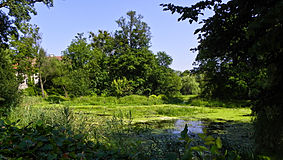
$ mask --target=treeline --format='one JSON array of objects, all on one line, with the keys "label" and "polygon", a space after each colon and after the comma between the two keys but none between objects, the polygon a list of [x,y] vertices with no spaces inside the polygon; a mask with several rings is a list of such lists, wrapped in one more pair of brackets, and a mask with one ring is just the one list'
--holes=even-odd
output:
[{"label": "treeline", "polygon": [[[39,57],[39,67],[40,83],[43,97],[49,94],[59,94],[68,97],[73,97],[89,95],[118,96],[118,97],[135,94],[138,95],[158,95],[163,94],[169,96],[173,96],[180,93],[182,86],[181,78],[178,73],[169,67],[173,60],[171,57],[164,52],[159,52],[155,55],[150,49],[150,38],[151,40],[150,28],[142,19],[142,15],[137,15],[135,11],[131,11],[127,13],[127,17],[122,17],[116,21],[118,25],[119,29],[112,33],[100,30],[96,33],[91,32],[86,35],[83,33],[78,33],[67,48],[63,53],[63,57],[47,57],[43,50]],[[186,86],[183,93],[188,93],[191,89]],[[38,87],[34,85],[35,93]],[[196,80],[194,85],[198,87]],[[195,88],[193,93],[197,93]],[[28,91],[32,91],[32,87]]]},{"label": "treeline", "polygon": [[90,32],[86,34],[82,33],[78,33],[67,48],[62,52],[62,56],[48,56],[46,52],[40,45],[41,38],[38,26],[27,24],[22,24],[21,29],[22,35],[18,37],[12,35],[9,39],[8,47],[2,50],[5,62],[1,63],[11,71],[3,71],[3,75],[7,72],[11,73],[10,78],[3,76],[4,79],[11,79],[5,83],[7,90],[15,89],[12,93],[16,93],[18,84],[27,81],[28,88],[24,90],[25,94],[31,96],[41,95],[46,98],[49,95],[53,95],[69,97],[74,97],[90,95],[115,96],[120,97],[128,95],[165,95],[170,97],[180,94],[196,94],[200,93],[199,83],[201,80],[201,76],[196,76],[189,71],[182,72],[173,70],[169,67],[173,60],[171,57],[164,52],[157,52],[155,55],[150,49],[151,44],[150,42],[151,38],[150,27],[142,20],[142,15],[137,15],[135,11],[131,11],[127,13],[127,17],[122,17],[115,22],[118,24],[119,29],[111,33],[107,31],[100,30],[96,33]]}]

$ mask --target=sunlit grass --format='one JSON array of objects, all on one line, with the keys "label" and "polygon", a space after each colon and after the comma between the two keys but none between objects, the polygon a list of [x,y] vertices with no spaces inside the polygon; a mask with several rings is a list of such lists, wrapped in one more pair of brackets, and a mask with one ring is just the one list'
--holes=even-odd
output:
[{"label": "sunlit grass", "polygon": [[[32,98],[28,97],[24,101],[23,106],[40,107],[53,107],[68,106],[73,109],[75,113],[83,113],[89,116],[94,117],[111,117],[114,115],[121,114],[127,118],[126,116],[129,112],[134,122],[143,122],[155,120],[174,119],[186,119],[190,120],[209,119],[214,121],[229,120],[235,121],[250,122],[253,117],[248,115],[251,115],[251,108],[235,108],[211,106],[210,101],[201,101],[200,99],[194,100],[200,103],[198,107],[195,102],[193,107],[190,103],[185,103],[192,98],[197,97],[193,95],[191,96],[181,96],[186,101],[182,104],[162,104],[152,105],[154,104],[147,105],[143,104],[147,99],[139,97],[137,101],[129,102],[125,101],[125,99],[131,99],[135,98],[134,96],[122,99],[124,102],[124,104],[112,104],[114,103],[118,103],[118,101],[115,97],[97,98],[83,97],[70,101],[66,101],[59,104],[51,104],[47,102],[40,98]],[[214,104],[221,104],[223,103],[213,101]],[[103,102],[109,99],[111,103]],[[208,106],[202,104],[209,104],[209,108]],[[136,104],[131,104],[135,102]],[[153,101],[149,102],[152,103]],[[139,105],[137,104],[142,103]]]}]

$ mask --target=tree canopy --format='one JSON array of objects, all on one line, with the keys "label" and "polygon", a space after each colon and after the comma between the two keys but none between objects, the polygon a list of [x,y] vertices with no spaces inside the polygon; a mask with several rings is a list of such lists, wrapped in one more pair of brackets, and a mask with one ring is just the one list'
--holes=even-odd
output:
[{"label": "tree canopy", "polygon": [[[271,153],[282,153],[282,140],[283,126],[278,124],[282,121],[283,115],[282,92],[283,86],[281,83],[283,79],[282,55],[282,37],[283,31],[282,26],[283,4],[281,0],[262,0],[258,1],[250,0],[245,1],[229,0],[227,3],[220,0],[207,0],[198,2],[190,7],[177,6],[173,4],[162,4],[165,10],[169,10],[173,13],[177,12],[182,15],[178,20],[189,20],[190,23],[195,22],[202,24],[202,27],[196,30],[194,34],[198,34],[199,45],[193,50],[198,52],[196,60],[199,65],[198,70],[205,73],[206,85],[206,92],[211,96],[223,98],[249,98],[255,100],[254,110],[257,114],[257,141],[259,150],[267,150]],[[213,10],[214,14],[208,18],[200,19],[200,16],[204,14],[204,9],[209,9]]]},{"label": "tree canopy", "polygon": [[42,3],[46,5],[48,7],[52,7],[53,5],[53,0],[4,0],[0,2],[0,22],[1,20],[0,27],[1,28],[0,35],[0,42],[2,46],[1,47],[6,44],[6,46],[8,42],[8,38],[13,35],[18,37],[18,30],[22,31],[21,30],[21,26],[23,22],[24,23],[28,22],[31,18],[31,14],[35,15],[37,14],[36,10],[34,6],[37,3]]}]

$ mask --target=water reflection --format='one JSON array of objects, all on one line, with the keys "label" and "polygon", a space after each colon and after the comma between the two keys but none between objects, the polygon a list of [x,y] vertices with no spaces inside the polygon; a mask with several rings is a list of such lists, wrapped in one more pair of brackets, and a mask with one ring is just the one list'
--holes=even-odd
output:
[{"label": "water reflection", "polygon": [[174,128],[170,129],[167,129],[167,132],[173,134],[180,134],[183,129],[184,129],[186,124],[188,125],[188,132],[191,133],[203,133],[202,129],[204,128],[204,123],[201,121],[189,121],[178,119],[179,120],[175,120],[174,124]]}]

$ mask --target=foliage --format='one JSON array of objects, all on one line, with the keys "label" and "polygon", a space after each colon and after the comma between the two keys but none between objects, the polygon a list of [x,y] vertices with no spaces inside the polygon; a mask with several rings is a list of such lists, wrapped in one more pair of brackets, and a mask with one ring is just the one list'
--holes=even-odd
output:
[{"label": "foliage", "polygon": [[[18,0],[11,0],[7,1],[1,1],[0,4],[0,10],[1,8],[0,15],[0,19],[1,23],[0,28],[1,28],[0,37],[0,42],[1,46],[0,47],[5,47],[5,43],[9,42],[8,41],[8,38],[13,35],[17,37],[19,35],[18,30],[22,31],[20,26],[24,23],[29,21],[31,18],[31,14],[36,15],[37,13],[34,6],[37,3],[42,3],[49,7],[53,7],[53,0],[38,0],[34,1]],[[6,12],[3,11],[6,10]]]},{"label": "foliage", "polygon": [[66,84],[63,85],[66,85],[66,91],[67,89],[71,97],[82,96],[89,95],[90,91],[90,82],[89,78],[88,73],[81,69],[77,69],[79,70],[74,70],[69,73],[68,75],[69,81],[68,80]]},{"label": "foliage", "polygon": [[227,152],[227,149],[224,154],[221,151],[222,146],[222,142],[220,138],[219,137],[215,138],[210,135],[209,134],[208,136],[206,132],[202,133],[199,133],[198,135],[204,143],[205,144],[195,145],[191,145],[194,143],[194,139],[191,139],[188,135],[188,127],[186,123],[184,130],[181,133],[181,137],[180,139],[185,141],[186,145],[186,149],[183,157],[181,158],[184,159],[190,160],[197,159],[201,160],[210,159],[217,159],[240,160],[241,158],[237,153],[233,152]]},{"label": "foliage", "polygon": [[181,78],[182,84],[181,93],[185,95],[191,94],[195,95],[200,93],[200,89],[199,84],[196,80],[196,77],[193,75],[187,75]]},{"label": "foliage", "polygon": [[255,100],[254,110],[257,114],[256,126],[257,130],[256,134],[258,146],[258,152],[268,153],[282,158],[283,143],[282,142],[283,128],[280,124],[283,118],[282,101],[283,96],[281,83],[283,70],[282,61],[283,57],[282,50],[282,16],[283,6],[282,1],[272,0],[251,1],[253,0],[243,1],[231,0],[227,2],[223,2],[219,0],[208,0],[199,2],[189,7],[176,6],[172,4],[164,4],[165,10],[170,10],[181,14],[180,20],[189,19],[189,22],[198,21],[199,15],[203,15],[203,10],[207,8],[214,11],[213,15],[198,22],[205,24],[194,32],[199,35],[199,46],[194,50],[199,52],[196,60],[199,64],[199,70],[206,74],[206,90],[209,95],[221,98],[236,98],[241,99],[249,97]]},{"label": "foliage", "polygon": [[158,64],[161,66],[163,66],[169,68],[169,65],[171,65],[173,60],[173,59],[164,52],[157,52],[157,56],[156,54]]},{"label": "foliage", "polygon": [[[124,96],[134,94],[140,95],[163,94],[172,96],[180,92],[180,79],[169,66],[172,62],[172,58],[164,52],[158,52],[156,56],[149,50],[150,44],[150,28],[142,19],[144,18],[140,15],[137,15],[135,11],[129,11],[126,18],[122,17],[116,21],[119,28],[113,35],[106,31],[99,30],[97,34],[90,32],[88,40],[83,33],[79,33],[64,52],[64,64],[66,64],[68,72],[84,72],[84,78],[89,80],[88,88],[82,89],[90,92],[83,94],[75,94],[78,96],[94,94],[99,95],[105,95]],[[72,77],[65,79],[65,76],[61,76],[52,82],[64,87],[66,91],[70,92],[65,84],[69,84],[69,89],[75,81],[71,81]]]},{"label": "foliage", "polygon": [[37,96],[38,94],[38,90],[37,92],[38,88],[34,87],[29,87],[27,88],[22,91],[23,95],[28,96]]},{"label": "foliage", "polygon": [[127,18],[122,17],[118,20],[116,21],[120,30],[115,31],[115,42],[118,48],[118,55],[120,51],[121,52],[125,52],[127,49],[131,49],[132,51],[145,48],[148,49],[150,45],[150,40],[151,36],[150,33],[150,28],[146,23],[142,21],[143,17],[140,15],[136,15],[136,11],[131,11],[127,12]]},{"label": "foliage", "polygon": [[19,27],[21,27],[23,35],[18,38],[18,37],[13,36],[11,37],[10,48],[12,49],[13,53],[13,63],[17,65],[16,67],[17,73],[21,76],[27,75],[29,77],[36,72],[35,67],[35,59],[38,55],[39,49],[40,49],[39,45],[41,38],[39,34],[39,29],[37,26],[28,24],[23,24]]},{"label": "foliage", "polygon": [[91,47],[87,42],[87,40],[83,35],[83,33],[78,33],[78,34],[65,51],[63,52],[65,56],[69,61],[70,59],[71,66],[73,70],[82,69],[87,68],[93,56],[92,52]]},{"label": "foliage", "polygon": [[44,125],[43,123],[39,121],[31,126],[26,126],[22,128],[17,127],[16,123],[12,123],[8,121],[0,121],[1,132],[0,137],[1,141],[0,154],[1,159],[10,159],[14,158],[21,159],[81,159],[90,159],[97,158],[97,159],[110,157],[113,158],[127,158],[127,156],[122,154],[117,151],[113,150],[108,150],[102,145],[94,143],[85,139],[84,135],[78,134],[74,134],[65,128],[60,128],[56,129],[53,127]]},{"label": "foliage", "polygon": [[131,85],[132,85],[130,80],[129,82],[124,76],[123,79],[114,80],[111,85],[113,92],[112,92],[114,96],[120,97],[123,96],[129,95],[131,94],[133,89]]},{"label": "foliage", "polygon": [[5,50],[0,48],[0,66],[1,64],[0,71],[0,107],[9,108],[17,105],[20,99],[20,93],[18,90],[19,82],[16,76],[16,73],[11,62],[11,58],[10,56],[11,54],[9,50]]}]

